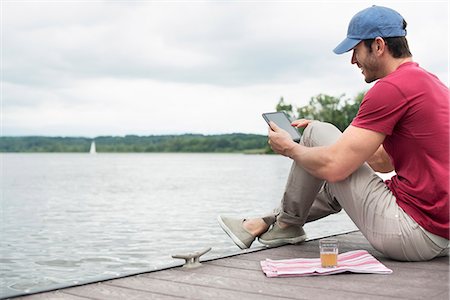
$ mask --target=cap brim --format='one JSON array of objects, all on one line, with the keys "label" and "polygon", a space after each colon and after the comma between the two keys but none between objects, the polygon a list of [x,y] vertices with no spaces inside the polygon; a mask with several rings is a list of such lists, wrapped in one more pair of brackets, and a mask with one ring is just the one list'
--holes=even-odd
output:
[{"label": "cap brim", "polygon": [[332,51],[337,54],[342,54],[347,52],[353,49],[361,40],[357,39],[354,39],[346,38]]}]

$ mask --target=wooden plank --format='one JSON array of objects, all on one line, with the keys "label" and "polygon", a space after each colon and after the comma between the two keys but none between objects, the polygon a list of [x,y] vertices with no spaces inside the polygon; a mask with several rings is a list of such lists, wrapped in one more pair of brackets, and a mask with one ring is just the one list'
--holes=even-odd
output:
[{"label": "wooden plank", "polygon": [[[410,299],[418,299],[443,292],[448,286],[448,284],[434,284],[430,288],[425,287],[424,283],[415,286],[410,284],[408,277],[399,282],[395,280],[393,275],[359,274],[344,274],[329,276],[296,277],[276,278],[268,278],[263,275],[262,271],[238,269],[218,266],[208,264],[201,268],[195,269],[195,271],[183,271],[186,272],[195,272],[195,274],[219,275],[225,277],[236,278],[240,280],[251,280],[265,283],[270,282],[274,282],[281,285],[289,285],[296,286],[302,289],[308,287],[314,287],[330,293],[349,293],[364,294],[376,296],[385,296],[406,297]],[[418,280],[422,279],[418,276]]]},{"label": "wooden plank", "polygon": [[[409,284],[408,280],[417,280],[418,285],[437,286],[444,284],[445,287],[448,282],[449,276],[449,271],[448,258],[443,257],[427,262],[404,262],[388,261],[382,262],[394,271],[394,275],[388,275],[396,277],[394,282],[401,282],[398,284]],[[259,260],[253,261],[240,260],[241,257],[233,257],[231,258],[209,262],[209,264],[220,266],[235,268],[244,268],[250,270],[257,270],[261,271]],[[361,275],[361,281],[365,281],[365,277]],[[383,277],[374,277],[384,281]],[[261,260],[266,259],[262,255]],[[430,267],[426,266],[429,264],[433,266]]]},{"label": "wooden plank", "polygon": [[[320,253],[312,252],[304,252],[302,246],[287,246],[285,247],[281,247],[279,251],[275,252],[271,252],[265,251],[254,253],[250,256],[247,254],[220,260],[210,261],[210,264],[225,265],[229,262],[233,266],[237,267],[240,265],[244,266],[251,265],[256,262],[259,267],[259,262],[267,258],[276,260],[281,259],[300,258],[298,257],[307,258],[318,258]],[[369,252],[373,255],[382,263],[393,270],[403,269],[407,269],[414,273],[417,270],[427,270],[432,273],[438,271],[449,272],[449,257],[440,257],[429,261],[421,262],[405,262],[395,261],[377,254],[371,251]],[[297,249],[289,249],[292,247],[300,247]],[[248,268],[257,268],[253,266]]]},{"label": "wooden plank", "polygon": [[[365,249],[374,255],[387,266],[394,270],[394,277],[389,278],[387,290],[389,295],[393,295],[392,291],[393,289],[398,291],[398,287],[410,286],[415,287],[421,287],[418,291],[408,295],[412,298],[419,296],[428,297],[440,294],[447,295],[449,287],[449,266],[448,257],[438,258],[425,262],[399,262],[390,260],[382,255],[371,247],[367,240],[363,237],[361,233],[352,233],[337,237],[340,242],[342,252],[358,249]],[[220,266],[239,268],[244,267],[248,269],[259,270],[259,263],[252,265],[252,261],[258,262],[266,258],[279,259],[302,257],[318,257],[318,241],[312,241],[305,244],[293,246],[288,246],[240,256],[224,260],[211,262],[213,264]],[[345,275],[348,276],[359,276],[352,279],[359,284],[369,288],[371,284],[376,283],[386,285],[386,278],[378,276],[372,277],[367,277],[364,275]],[[333,279],[337,282],[341,281],[340,277]],[[407,295],[412,289],[407,289]],[[404,294],[398,294],[399,297]]]},{"label": "wooden plank", "polygon": [[[367,291],[360,293],[348,292],[342,291],[337,298],[335,293],[325,293],[322,286],[315,287],[303,286],[300,287],[295,284],[285,284],[279,281],[259,280],[253,280],[231,277],[227,277],[215,274],[204,274],[195,272],[195,269],[190,272],[184,271],[176,269],[155,274],[148,274],[144,276],[157,279],[180,283],[185,283],[199,286],[199,288],[210,287],[217,289],[241,291],[246,291],[254,294],[270,296],[274,298],[279,298],[283,297],[291,299],[315,299],[334,300],[338,298],[343,299],[348,299],[352,297],[367,297]],[[392,299],[389,297],[371,295],[373,299]]]},{"label": "wooden plank", "polygon": [[160,293],[146,290],[141,290],[135,289],[125,286],[126,287],[121,287],[107,284],[108,280],[103,283],[98,283],[81,286],[72,288],[64,289],[62,293],[69,295],[81,296],[84,297],[101,300],[116,300],[131,299],[135,300],[168,299],[172,299],[175,297],[166,295],[164,293]]},{"label": "wooden plank", "polygon": [[316,247],[309,245],[304,244],[300,245],[289,245],[281,247],[275,248],[269,248],[266,250],[261,251],[252,253],[244,254],[234,257],[243,260],[255,261],[259,261],[262,259],[268,258],[279,259],[299,257],[310,258],[318,257],[319,254],[318,249],[318,245],[316,249]]},{"label": "wooden plank", "polygon": [[387,266],[392,269],[402,269],[407,270],[410,272],[416,272],[416,270],[422,270],[427,271],[431,274],[438,271],[441,271],[448,274],[449,270],[449,262],[448,257],[439,257],[432,260],[423,262],[403,262],[395,261],[384,258],[379,258],[380,261]]},{"label": "wooden plank", "polygon": [[[302,254],[309,255],[312,257],[318,256],[319,248],[319,243],[318,239],[313,241],[309,241],[301,244],[295,245],[290,245],[274,248],[268,248],[262,251],[250,253],[245,253],[238,256],[243,259],[257,257],[263,253],[267,257],[273,254],[275,256],[281,256],[285,254],[288,256],[292,257],[292,255],[298,255],[300,250]],[[366,250],[379,256],[383,256],[379,252],[372,248],[366,239],[359,233],[351,233],[349,234],[345,234],[341,236],[336,237],[340,243],[340,248],[341,252],[351,251],[352,250]],[[308,257],[310,256],[303,256]]]},{"label": "wooden plank", "polygon": [[450,299],[450,297],[449,290],[446,291],[440,294],[436,295],[429,299],[438,300],[446,300]]},{"label": "wooden plank", "polygon": [[227,267],[239,269],[253,270],[257,271],[261,271],[261,267],[259,263],[259,260],[245,260],[241,259],[238,257],[233,257],[231,258],[223,259],[211,261],[207,262],[208,265],[213,265]]},{"label": "wooden plank", "polygon": [[[434,260],[422,262],[413,262],[411,263],[394,261],[385,257],[379,252],[372,248],[366,239],[359,233],[352,233],[339,236],[340,246],[340,252],[343,252],[355,250],[366,250],[373,255],[384,264],[388,264],[394,268],[403,267],[401,268],[416,269],[426,269],[434,271],[439,270],[449,270],[449,257],[443,257],[434,259]],[[319,256],[318,241],[312,241],[304,244],[283,246],[278,248],[269,248],[263,251],[236,256],[233,258],[242,260],[259,261],[267,258],[276,259],[284,259],[301,257],[306,258],[313,258]],[[358,243],[354,243],[353,240],[358,238],[365,242]]]},{"label": "wooden plank", "polygon": [[[449,277],[449,269],[448,258],[444,257],[440,258],[437,258],[431,261],[425,262],[400,262],[388,260],[379,260],[385,265],[393,270],[395,275],[399,275],[398,272],[405,273],[406,278],[409,278],[409,273],[413,273],[421,276],[423,275],[428,279],[433,281],[437,278],[438,282],[442,278],[445,282]],[[240,256],[217,260],[209,261],[208,264],[239,269],[261,271],[260,261],[268,258],[263,255],[257,258],[259,259],[252,260],[244,259]],[[281,258],[295,258],[300,256],[291,257],[284,257],[284,254]],[[271,259],[282,259],[280,258],[274,258],[272,255]],[[306,257],[305,255],[301,255],[301,257]]]},{"label": "wooden plank", "polygon": [[[259,261],[266,258],[276,259],[299,258],[297,257],[310,258],[319,258],[319,251],[318,246],[304,245],[289,245],[277,248],[273,248],[262,251],[247,254],[243,254],[236,257],[236,258],[244,260]],[[344,248],[340,249],[340,253],[354,250],[368,250],[361,247],[353,247],[351,248]],[[377,257],[380,257],[375,250],[369,249],[371,254]]]},{"label": "wooden plank", "polygon": [[[114,280],[107,282],[107,285],[125,287],[143,291],[159,293],[167,295],[192,299],[252,299],[273,300],[273,297],[245,291],[236,291],[214,287],[203,286],[195,284],[169,281],[150,277],[141,275],[142,276],[137,276]],[[290,299],[280,295],[279,299]],[[162,271],[163,273],[168,271]]]}]

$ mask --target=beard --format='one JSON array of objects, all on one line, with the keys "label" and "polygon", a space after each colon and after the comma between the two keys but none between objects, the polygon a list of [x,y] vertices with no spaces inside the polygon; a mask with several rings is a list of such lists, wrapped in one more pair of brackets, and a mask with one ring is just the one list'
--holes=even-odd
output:
[{"label": "beard", "polygon": [[365,77],[365,81],[366,83],[370,83],[378,79],[379,78],[371,77]]},{"label": "beard", "polygon": [[361,65],[361,69],[362,69],[365,80],[366,83],[370,83],[380,78],[379,74],[381,68],[379,63],[375,58],[374,56],[370,55],[366,59],[363,64],[362,62]]}]

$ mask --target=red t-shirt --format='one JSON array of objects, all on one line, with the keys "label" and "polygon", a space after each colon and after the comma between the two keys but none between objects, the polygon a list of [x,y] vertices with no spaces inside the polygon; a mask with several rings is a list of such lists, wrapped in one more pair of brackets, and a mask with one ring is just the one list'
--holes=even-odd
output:
[{"label": "red t-shirt", "polygon": [[428,231],[439,236],[449,239],[449,89],[437,77],[421,68],[416,63],[408,62],[399,66],[397,70],[379,80],[366,94],[352,125],[386,134],[383,145],[390,158],[397,174],[385,183],[393,193],[399,206],[419,224]]}]

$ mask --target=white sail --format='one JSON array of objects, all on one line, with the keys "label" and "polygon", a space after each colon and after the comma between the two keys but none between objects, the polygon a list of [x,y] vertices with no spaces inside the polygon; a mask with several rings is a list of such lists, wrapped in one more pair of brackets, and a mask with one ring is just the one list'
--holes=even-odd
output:
[{"label": "white sail", "polygon": [[90,154],[96,154],[96,148],[95,141],[92,141],[90,148]]}]

